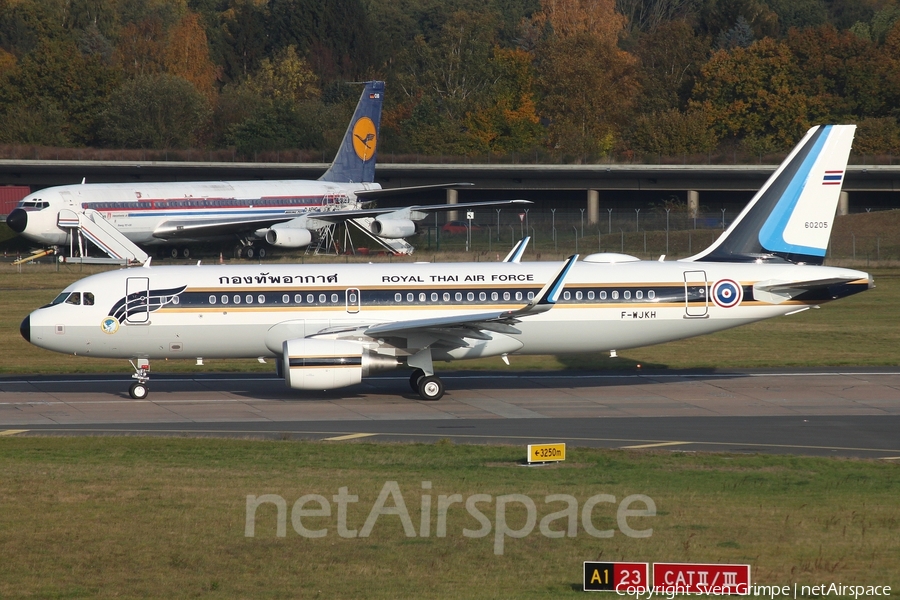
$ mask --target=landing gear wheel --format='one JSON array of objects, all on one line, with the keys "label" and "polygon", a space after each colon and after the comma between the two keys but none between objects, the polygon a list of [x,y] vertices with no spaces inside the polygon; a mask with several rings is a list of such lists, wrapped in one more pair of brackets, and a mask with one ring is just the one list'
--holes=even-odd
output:
[{"label": "landing gear wheel", "polygon": [[190,258],[190,250],[188,247],[184,247],[183,249],[182,247],[181,253],[184,259]]},{"label": "landing gear wheel", "polygon": [[267,254],[267,250],[263,247],[259,247],[258,250],[258,256],[261,260],[265,258]]},{"label": "landing gear wheel", "polygon": [[140,400],[146,398],[149,393],[149,389],[145,383],[136,382],[131,385],[129,390],[129,394],[133,399]]},{"label": "landing gear wheel", "polygon": [[426,375],[422,369],[415,369],[411,375],[409,379],[409,383],[411,388],[414,393],[419,393],[419,381]]},{"label": "landing gear wheel", "polygon": [[418,386],[418,392],[423,400],[430,401],[438,401],[443,395],[445,390],[444,385],[440,378],[434,375],[422,377],[419,381]]},{"label": "landing gear wheel", "polygon": [[176,247],[172,247],[170,251],[170,255],[172,259],[176,259],[179,258],[179,249]]},{"label": "landing gear wheel", "polygon": [[243,257],[243,253],[244,247],[240,245],[236,245],[234,249],[234,258],[239,259]]},{"label": "landing gear wheel", "polygon": [[256,249],[252,246],[247,246],[244,252],[246,258],[250,259],[254,258],[256,254]]}]

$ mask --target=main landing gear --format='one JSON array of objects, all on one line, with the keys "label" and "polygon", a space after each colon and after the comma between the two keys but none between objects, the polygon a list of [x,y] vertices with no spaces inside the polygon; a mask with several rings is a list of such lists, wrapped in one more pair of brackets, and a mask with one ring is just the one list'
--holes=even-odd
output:
[{"label": "main landing gear", "polygon": [[238,245],[235,247],[234,254],[235,258],[243,258],[252,259],[256,258],[263,259],[267,257],[267,249],[263,246],[259,244],[248,244],[246,245]]},{"label": "main landing gear", "polygon": [[143,400],[148,396],[149,392],[148,386],[150,365],[148,359],[137,359],[137,364],[131,361],[129,361],[136,372],[131,377],[138,380],[130,386],[129,393],[132,398],[138,400]]},{"label": "main landing gear", "polygon": [[426,375],[423,369],[416,368],[412,373],[409,380],[410,387],[413,392],[418,393],[423,400],[428,401],[437,401],[444,395],[445,389],[443,382],[437,375]]}]

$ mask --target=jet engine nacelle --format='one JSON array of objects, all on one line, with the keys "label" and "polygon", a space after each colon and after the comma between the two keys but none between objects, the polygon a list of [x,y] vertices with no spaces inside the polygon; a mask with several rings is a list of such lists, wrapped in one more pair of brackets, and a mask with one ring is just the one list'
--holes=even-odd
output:
[{"label": "jet engine nacelle", "polygon": [[310,244],[312,240],[312,235],[310,231],[302,228],[280,227],[276,224],[267,230],[265,234],[265,238],[266,242],[274,246],[293,248],[298,248],[306,246]]},{"label": "jet engine nacelle", "polygon": [[404,238],[414,234],[416,229],[413,221],[406,219],[385,218],[377,217],[371,224],[370,228],[372,233],[385,238],[392,239]]},{"label": "jet engine nacelle", "polygon": [[343,387],[360,383],[362,377],[375,370],[396,368],[399,364],[396,358],[376,355],[369,352],[359,344],[343,340],[302,338],[283,341],[283,372],[287,386],[293,389],[325,390]]}]

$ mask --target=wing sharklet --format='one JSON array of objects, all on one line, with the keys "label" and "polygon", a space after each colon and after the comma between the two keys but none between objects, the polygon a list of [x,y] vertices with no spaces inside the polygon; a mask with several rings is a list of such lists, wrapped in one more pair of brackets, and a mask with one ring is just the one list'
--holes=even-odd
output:
[{"label": "wing sharklet", "polygon": [[530,240],[530,236],[526,236],[517,242],[515,245],[503,260],[502,262],[520,263],[521,259]]}]

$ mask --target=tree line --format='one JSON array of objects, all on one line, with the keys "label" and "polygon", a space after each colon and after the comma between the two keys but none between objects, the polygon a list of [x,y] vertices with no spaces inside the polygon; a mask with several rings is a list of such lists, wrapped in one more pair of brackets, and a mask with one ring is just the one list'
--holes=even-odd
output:
[{"label": "tree line", "polygon": [[900,151],[900,4],[891,0],[355,0],[0,0],[0,144],[58,147],[234,149],[241,156],[284,149],[334,151],[361,88],[347,83],[383,78],[387,83],[380,148],[382,152],[479,157],[537,154],[560,161],[700,155],[728,150],[756,156],[789,149],[811,124],[858,123],[857,153],[892,154]]}]

